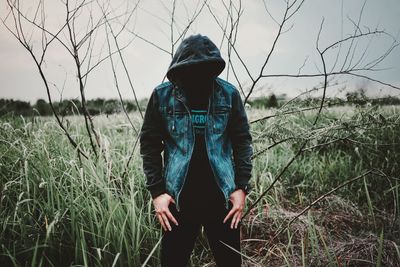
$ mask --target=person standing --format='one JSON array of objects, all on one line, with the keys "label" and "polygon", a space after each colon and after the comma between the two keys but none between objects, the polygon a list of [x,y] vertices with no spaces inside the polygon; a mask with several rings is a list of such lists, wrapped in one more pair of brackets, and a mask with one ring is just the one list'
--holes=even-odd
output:
[{"label": "person standing", "polygon": [[245,203],[246,196],[251,189],[250,182],[252,168],[251,157],[253,153],[251,136],[247,116],[238,90],[230,83],[217,76],[224,70],[226,64],[215,44],[206,36],[198,34],[187,37],[178,47],[167,71],[168,81],[157,86],[153,91],[148,102],[140,135],[140,151],[143,161],[143,168],[146,178],[146,187],[150,192],[157,217],[163,229],[163,235],[161,245],[161,263],[162,267],[175,266],[187,266],[193,247],[203,225],[206,236],[217,265],[234,267],[241,265],[240,244],[240,222]]}]

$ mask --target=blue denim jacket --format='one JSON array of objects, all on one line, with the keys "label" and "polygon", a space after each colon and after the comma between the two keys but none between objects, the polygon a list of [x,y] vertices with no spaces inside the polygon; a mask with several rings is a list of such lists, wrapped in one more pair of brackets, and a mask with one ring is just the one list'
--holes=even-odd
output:
[{"label": "blue denim jacket", "polygon": [[[187,174],[195,140],[191,116],[183,90],[169,82],[165,82],[154,89],[149,102],[141,132],[141,153],[143,160],[143,170],[147,177],[147,187],[154,197],[160,193],[167,192],[175,199],[177,208],[179,210],[179,197]],[[248,186],[252,168],[251,157],[253,152],[252,147],[252,138],[249,132],[249,124],[239,92],[233,85],[219,78],[215,78],[214,89],[210,97],[205,130],[206,147],[211,166],[218,185],[225,197],[227,205],[231,193],[238,187]],[[164,149],[163,168],[160,151]]]},{"label": "blue denim jacket", "polygon": [[[161,84],[154,89],[148,103],[140,135],[140,150],[143,161],[143,170],[147,179],[146,186],[149,190],[153,198],[167,191],[175,200],[177,209],[179,210],[179,197],[185,181],[194,147],[195,137],[190,111],[183,88],[184,80],[193,77],[187,74],[195,74],[197,78],[206,78],[213,82],[213,86],[209,101],[205,130],[205,138],[206,148],[211,167],[217,183],[225,198],[227,208],[230,195],[236,188],[249,188],[252,167],[251,158],[253,152],[252,145],[252,138],[249,131],[249,124],[239,92],[231,83],[216,77],[223,71],[225,64],[216,45],[207,36],[196,35],[186,38],[178,47],[167,72],[167,76],[170,81]],[[202,66],[200,73],[194,73],[200,69],[195,67]],[[163,150],[163,157],[160,156]]]}]

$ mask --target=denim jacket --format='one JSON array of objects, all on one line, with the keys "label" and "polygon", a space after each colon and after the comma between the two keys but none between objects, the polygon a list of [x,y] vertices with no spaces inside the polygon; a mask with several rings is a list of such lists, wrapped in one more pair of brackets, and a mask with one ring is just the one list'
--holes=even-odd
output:
[{"label": "denim jacket", "polygon": [[[167,82],[156,87],[153,91],[148,104],[140,135],[141,151],[144,172],[147,178],[146,186],[154,197],[164,192],[169,193],[175,200],[179,209],[179,196],[185,180],[194,146],[194,130],[183,91]],[[215,89],[210,97],[205,131],[206,145],[211,167],[219,187],[228,201],[231,193],[238,187],[247,186],[251,177],[252,164],[251,160],[252,152],[252,138],[249,131],[249,125],[240,94],[234,86],[224,80],[217,78],[215,84]],[[162,150],[164,150],[163,161],[161,157]]]},{"label": "denim jacket", "polygon": [[[143,170],[147,178],[146,187],[150,192],[153,198],[166,191],[175,199],[177,209],[179,210],[179,197],[185,181],[194,147],[195,135],[192,123],[190,110],[183,89],[175,83],[164,82],[154,89],[149,100],[140,134],[140,151],[143,161]],[[252,138],[249,131],[249,124],[239,92],[231,83],[219,78],[215,78],[213,88],[209,100],[205,131],[205,138],[206,148],[211,167],[218,186],[224,195],[227,208],[230,195],[237,188],[249,187],[252,169],[251,157],[253,153],[252,144]],[[163,157],[160,155],[163,150]]]}]

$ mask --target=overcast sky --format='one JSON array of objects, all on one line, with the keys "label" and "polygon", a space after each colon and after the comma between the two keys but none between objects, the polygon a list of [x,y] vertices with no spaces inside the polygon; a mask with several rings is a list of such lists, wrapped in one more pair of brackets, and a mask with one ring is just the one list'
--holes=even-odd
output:
[{"label": "overcast sky", "polygon": [[[302,74],[319,74],[323,67],[315,46],[318,31],[323,17],[324,23],[320,39],[320,47],[323,48],[355,32],[353,22],[357,22],[364,0],[305,0],[304,4],[296,15],[289,20],[284,28],[285,33],[281,36],[263,74],[297,74],[300,68]],[[141,0],[127,27],[118,38],[120,46],[129,45],[121,51],[138,98],[148,97],[154,87],[162,81],[171,59],[171,55],[133,35],[132,31],[167,51],[171,51],[170,37],[170,12],[172,8],[172,1],[151,0]],[[253,76],[257,77],[274,40],[278,27],[266,11],[264,3],[273,17],[278,21],[282,18],[284,9],[283,0],[243,0],[242,9],[237,38],[236,48]],[[29,54],[1,23],[0,28],[0,97],[19,99],[34,102],[39,98],[48,99],[45,88],[33,60]],[[45,59],[44,69],[51,86],[51,93],[54,100],[74,98],[79,98],[79,88],[76,82],[76,71],[73,60],[57,42],[53,42]],[[400,26],[400,0],[368,0],[365,6],[360,25],[362,31],[379,29],[384,30],[395,38],[399,40]],[[86,95],[88,99],[99,97],[110,98],[118,97],[110,61],[106,60],[87,77]],[[264,78],[258,82],[258,94],[283,93],[293,96],[318,84],[323,79]],[[205,7],[191,26],[186,36],[199,33],[209,36],[221,49],[223,57],[227,59],[227,42],[223,38],[221,30],[207,7]],[[361,63],[365,64],[382,55],[392,45],[393,39],[388,35],[379,35],[372,39],[368,37],[359,40],[354,56],[353,63],[367,50],[365,57]],[[396,47],[377,67],[386,70],[361,73],[400,87],[400,48]],[[344,76],[337,80],[341,84],[330,91],[331,95],[335,95],[340,87],[346,86],[350,90],[359,87],[365,87],[370,95],[399,94],[400,92],[375,83]],[[188,18],[195,12],[197,1],[176,0],[174,36],[176,38],[187,23]],[[56,31],[65,21],[65,11],[63,5],[58,0],[46,1],[45,10],[49,30]],[[133,94],[118,55],[114,55],[113,59],[116,66],[122,97],[126,99],[133,99]],[[342,48],[337,47],[326,54],[328,71],[334,64],[337,52],[341,50],[335,70],[339,69],[347,52],[348,41]],[[108,50],[103,26],[97,36],[93,62]],[[210,1],[210,8],[221,22],[226,22],[226,12],[221,1]],[[249,86],[250,80],[240,62],[233,55],[232,60],[242,85]],[[133,0],[112,0],[116,14],[133,7]],[[21,0],[23,10],[32,16],[33,10],[32,0]],[[83,13],[76,23],[77,29],[82,31],[88,20],[87,14]],[[35,31],[32,36],[32,44],[37,53],[40,47],[40,37]],[[9,9],[3,0],[0,9],[0,16],[4,19]],[[233,75],[225,70],[220,77],[225,78],[237,85]],[[95,16],[101,14],[97,7],[92,7]],[[118,30],[119,25],[114,24],[114,30]],[[24,24],[29,33],[31,28]],[[12,26],[10,18],[6,22]]]}]

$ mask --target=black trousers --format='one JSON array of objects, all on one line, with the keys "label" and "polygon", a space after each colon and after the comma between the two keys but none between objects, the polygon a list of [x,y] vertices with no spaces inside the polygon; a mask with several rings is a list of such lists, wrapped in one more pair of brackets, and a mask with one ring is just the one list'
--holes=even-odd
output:
[{"label": "black trousers", "polygon": [[179,213],[172,202],[169,207],[172,213],[177,220],[179,225],[171,223],[172,231],[163,231],[163,237],[161,243],[161,267],[168,267],[172,266],[177,267],[186,267],[190,258],[196,239],[200,232],[201,226],[203,226],[210,247],[216,263],[218,267],[237,267],[241,266],[241,255],[227,246],[220,242],[221,241],[240,252],[240,222],[237,229],[230,229],[231,218],[224,224],[223,220],[231,207],[231,203],[228,210],[223,204],[216,204],[207,207],[207,210],[194,210],[182,209]]}]

